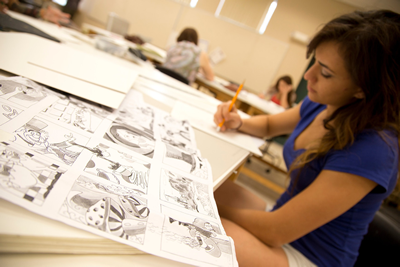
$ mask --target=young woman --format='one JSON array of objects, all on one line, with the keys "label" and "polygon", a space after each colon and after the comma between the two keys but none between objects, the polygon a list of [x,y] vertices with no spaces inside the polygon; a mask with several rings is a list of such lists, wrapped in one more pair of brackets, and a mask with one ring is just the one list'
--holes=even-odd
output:
[{"label": "young woman", "polygon": [[280,105],[286,109],[292,107],[293,103],[296,98],[296,94],[293,90],[292,79],[290,76],[286,75],[279,78],[276,83],[275,86],[271,87],[268,91],[259,95],[260,98],[267,98],[277,104]]},{"label": "young woman", "polygon": [[198,47],[198,35],[196,30],[192,28],[185,28],[180,34],[177,39],[177,43],[168,50],[165,62],[163,65],[165,67],[179,73],[188,79],[191,84],[193,82],[198,71],[202,72],[204,74],[205,78],[211,81],[214,79],[214,75],[213,71],[209,62],[208,55],[204,52]]},{"label": "young woman", "polygon": [[234,239],[239,266],[352,266],[356,261],[360,244],[369,224],[382,202],[392,191],[397,181],[399,164],[400,98],[400,15],[390,11],[356,12],[338,17],[326,24],[312,40],[308,46],[307,56],[314,54],[316,61],[304,75],[308,83],[308,96],[298,106],[276,115],[262,115],[242,120],[236,111],[228,112],[228,103],[220,104],[214,118],[216,125],[225,117],[225,122],[221,130],[236,129],[256,136],[273,136],[283,134],[291,134],[284,147],[284,158],[289,169],[290,183],[288,188],[277,201],[273,211],[265,212],[265,204],[250,193],[230,182],[226,182],[216,191],[215,196],[225,230]]}]

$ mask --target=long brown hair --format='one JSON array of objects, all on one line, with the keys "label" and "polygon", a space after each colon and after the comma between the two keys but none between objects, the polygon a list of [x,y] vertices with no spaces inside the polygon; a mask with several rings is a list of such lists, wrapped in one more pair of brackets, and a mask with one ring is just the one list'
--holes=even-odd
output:
[{"label": "long brown hair", "polygon": [[[280,94],[279,87],[279,85],[280,81],[284,81],[286,84],[291,85],[292,85],[292,78],[290,76],[286,75],[282,76],[276,81],[275,88],[278,94]],[[287,94],[287,101],[289,105],[289,107],[292,107],[293,105],[293,101],[292,96],[294,92],[293,93],[293,90]]]},{"label": "long brown hair", "polygon": [[[340,108],[324,121],[324,126],[328,131],[323,137],[318,147],[307,150],[297,157],[290,168],[289,173],[295,169],[302,168],[311,161],[326,154],[331,150],[340,150],[353,143],[357,134],[366,129],[374,129],[382,134],[382,130],[390,130],[394,132],[399,140],[400,126],[400,15],[389,10],[378,10],[363,12],[358,11],[338,17],[325,25],[314,37],[308,45],[307,57],[313,54],[318,46],[323,42],[334,41],[339,45],[339,51],[354,83],[363,90],[365,97]],[[331,126],[333,121],[335,126]]]}]

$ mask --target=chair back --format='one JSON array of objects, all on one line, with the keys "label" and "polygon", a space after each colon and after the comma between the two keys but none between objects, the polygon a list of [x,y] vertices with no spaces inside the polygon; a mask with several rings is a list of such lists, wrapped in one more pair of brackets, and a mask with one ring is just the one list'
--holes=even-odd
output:
[{"label": "chair back", "polygon": [[189,85],[189,80],[185,77],[178,73],[172,70],[159,65],[158,64],[155,68],[165,74],[182,82],[188,85]]},{"label": "chair back", "polygon": [[354,267],[369,266],[394,266],[399,259],[397,254],[400,250],[400,211],[395,208],[387,206],[382,206],[378,212],[375,215],[369,226],[368,231],[360,245],[359,255],[355,264]]}]

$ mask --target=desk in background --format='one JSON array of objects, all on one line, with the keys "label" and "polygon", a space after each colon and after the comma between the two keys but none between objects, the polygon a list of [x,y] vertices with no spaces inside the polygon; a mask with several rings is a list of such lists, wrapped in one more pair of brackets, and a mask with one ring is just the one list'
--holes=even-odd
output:
[{"label": "desk in background", "polygon": [[[237,108],[250,115],[263,114],[275,114],[284,111],[284,108],[272,102],[261,99],[256,95],[250,92],[244,91],[242,90],[239,95],[237,99],[235,104]],[[206,79],[202,74],[198,74],[195,81],[198,85],[198,90],[200,87],[204,87],[211,91],[217,99],[223,102],[230,101],[236,93],[226,88],[222,84],[217,81],[210,81]]]}]

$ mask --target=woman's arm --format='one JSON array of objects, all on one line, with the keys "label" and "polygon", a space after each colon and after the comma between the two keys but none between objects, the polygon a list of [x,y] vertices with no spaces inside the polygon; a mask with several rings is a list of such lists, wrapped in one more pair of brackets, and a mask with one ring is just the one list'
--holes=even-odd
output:
[{"label": "woman's arm", "polygon": [[281,93],[280,98],[280,105],[284,108],[286,109],[290,107],[288,100],[288,93]]},{"label": "woman's arm", "polygon": [[273,115],[260,115],[251,117],[251,118],[242,120],[239,115],[235,106],[233,108],[231,112],[228,111],[230,102],[220,104],[214,116],[214,122],[218,125],[225,117],[225,122],[221,129],[222,132],[230,129],[236,129],[254,136],[263,137],[271,137],[291,133],[294,129],[300,119],[300,111],[301,103],[298,105],[281,113]]},{"label": "woman's arm", "polygon": [[218,208],[221,216],[236,223],[254,235],[267,245],[274,246],[279,246],[293,241],[325,224],[344,213],[357,203],[374,188],[377,184],[370,180],[360,176],[342,172],[323,170],[312,184],[281,207],[273,212],[269,212],[253,210],[237,209],[219,205]]},{"label": "woman's arm", "polygon": [[293,89],[293,87],[292,85],[284,84],[285,85],[281,85],[279,89],[280,95],[280,105],[286,109],[290,107],[289,99],[288,97],[290,93]]},{"label": "woman's arm", "polygon": [[212,69],[209,61],[208,56],[205,52],[202,51],[200,55],[200,68],[201,68],[204,75],[207,80],[213,81],[214,79],[214,73]]}]

